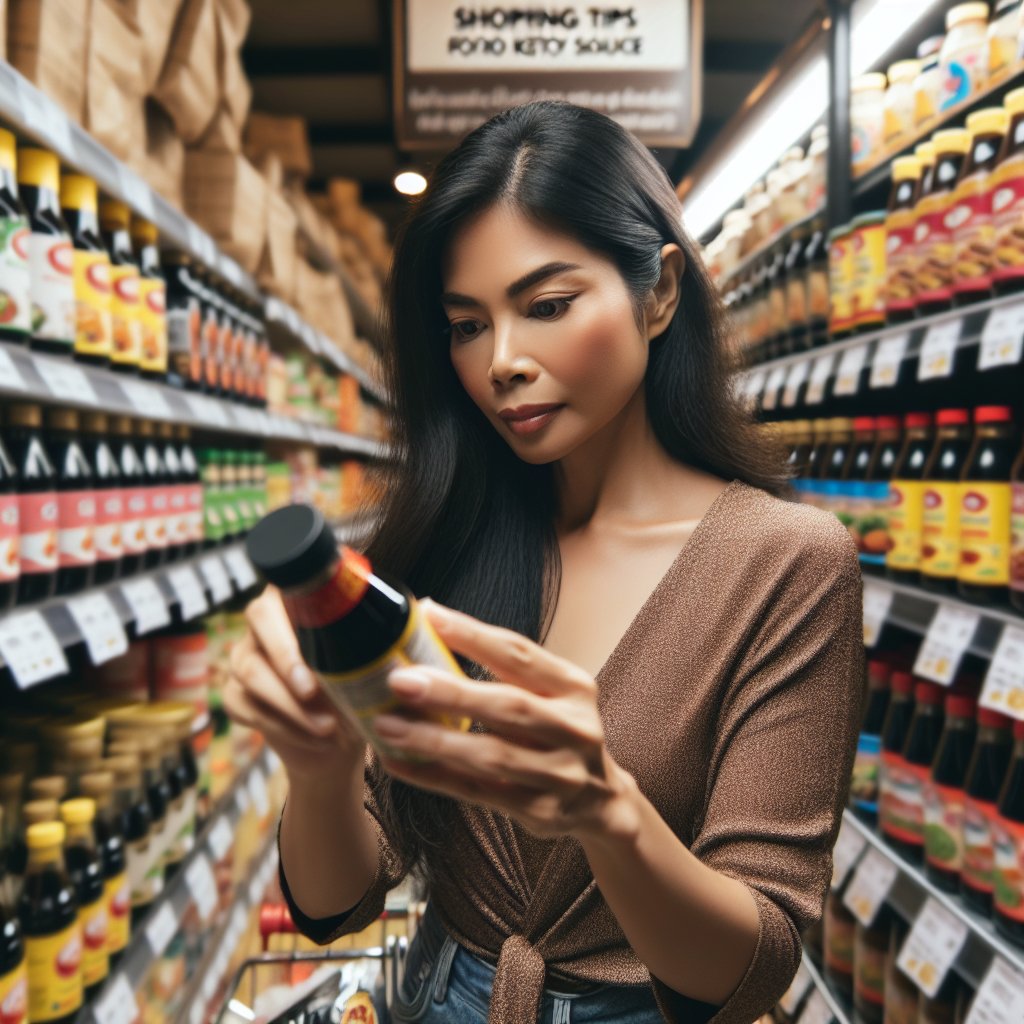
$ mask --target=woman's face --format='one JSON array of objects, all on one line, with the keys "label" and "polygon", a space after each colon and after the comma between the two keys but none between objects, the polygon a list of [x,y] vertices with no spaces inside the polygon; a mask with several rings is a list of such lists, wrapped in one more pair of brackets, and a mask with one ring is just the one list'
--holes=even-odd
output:
[{"label": "woman's face", "polygon": [[625,409],[642,385],[648,358],[647,339],[637,324],[626,284],[612,261],[568,237],[539,225],[503,203],[489,209],[466,224],[454,237],[443,267],[443,305],[451,327],[450,354],[455,371],[468,394],[520,458],[535,465],[560,460],[614,420]]}]

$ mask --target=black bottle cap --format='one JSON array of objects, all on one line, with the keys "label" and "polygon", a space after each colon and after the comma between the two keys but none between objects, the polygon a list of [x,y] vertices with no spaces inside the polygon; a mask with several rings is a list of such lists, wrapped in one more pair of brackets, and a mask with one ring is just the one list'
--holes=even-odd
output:
[{"label": "black bottle cap", "polygon": [[334,562],[338,554],[337,542],[332,529],[325,521],[319,510],[304,504],[295,504],[280,508],[268,514],[250,531],[246,543],[247,553],[252,563],[270,583],[285,589],[303,585],[317,576]]}]

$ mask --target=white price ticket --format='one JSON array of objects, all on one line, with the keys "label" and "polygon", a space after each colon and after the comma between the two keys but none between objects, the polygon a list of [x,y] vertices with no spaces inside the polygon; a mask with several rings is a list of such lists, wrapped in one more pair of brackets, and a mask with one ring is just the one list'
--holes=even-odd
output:
[{"label": "white price ticket", "polygon": [[950,376],[953,369],[954,354],[960,337],[963,323],[962,318],[933,324],[927,331],[923,340],[919,359],[918,376],[919,381]]},{"label": "white price ticket", "polygon": [[1003,630],[989,666],[980,700],[980,705],[1024,720],[1024,627],[1006,624]]},{"label": "white price ticket", "polygon": [[200,852],[188,866],[185,871],[185,876],[187,884],[200,916],[204,921],[208,921],[218,904],[218,893],[215,877],[209,859],[205,853]]},{"label": "white price ticket", "polygon": [[201,573],[210,592],[214,604],[219,604],[229,600],[233,593],[231,583],[221,559],[215,555],[208,555],[200,560],[199,567]]},{"label": "white price ticket", "polygon": [[895,595],[895,591],[883,585],[866,579],[863,586],[863,635],[865,647],[871,648],[875,646],[892,606]]},{"label": "white price ticket", "polygon": [[833,392],[837,396],[851,396],[856,394],[859,389],[861,374],[866,363],[869,348],[865,345],[860,345],[846,350],[842,355],[837,373],[837,377]]},{"label": "white price ticket", "polygon": [[750,374],[746,379],[745,393],[748,399],[756,401],[762,395],[767,379],[767,373],[763,369],[759,369]]},{"label": "white price ticket", "polygon": [[102,993],[92,1005],[93,1015],[97,1024],[133,1024],[140,1019],[139,1009],[135,999],[134,992],[125,974],[119,972],[104,985]]},{"label": "white price ticket", "polygon": [[819,404],[823,401],[827,384],[835,362],[835,356],[831,354],[825,354],[817,358],[812,369],[805,400],[807,404]]},{"label": "white price ticket", "polygon": [[834,1016],[823,994],[819,989],[815,988],[808,998],[797,1024],[829,1024],[834,1020]]},{"label": "white price ticket", "polygon": [[897,865],[880,851],[872,847],[857,866],[855,873],[844,895],[843,901],[845,905],[865,927],[870,927],[882,903],[886,900],[898,873]]},{"label": "white price ticket", "polygon": [[855,829],[844,822],[840,829],[833,851],[833,868],[831,886],[833,890],[840,888],[845,882],[848,875],[862,854],[867,844],[867,840]]},{"label": "white price ticket", "polygon": [[148,417],[156,417],[171,418],[173,414],[162,391],[157,387],[143,382],[126,380],[119,383],[133,407],[141,414]]},{"label": "white price ticket", "polygon": [[178,930],[179,925],[177,916],[169,901],[164,901],[145,927],[145,935],[155,957],[161,956]]},{"label": "white price ticket", "polygon": [[974,635],[981,617],[979,612],[942,603],[938,607],[917,657],[913,670],[914,674],[947,686],[951,684],[963,657]]},{"label": "white price ticket", "polygon": [[1012,968],[999,956],[995,956],[973,1001],[965,1024],[1017,1024],[1024,1019],[1024,976]]},{"label": "white price ticket", "polygon": [[0,347],[0,388],[10,390],[25,391],[27,386],[20,372],[8,352]]},{"label": "white price ticket", "polygon": [[209,843],[215,862],[223,859],[232,845],[234,836],[230,821],[226,816],[222,815],[218,819],[216,823],[211,830],[209,838]]},{"label": "white price ticket", "polygon": [[779,1001],[779,1005],[791,1018],[813,983],[812,977],[802,959],[795,976],[786,992]]},{"label": "white price ticket", "polygon": [[170,624],[171,618],[165,598],[153,578],[143,578],[136,580],[130,580],[120,584],[121,591],[132,610],[134,618],[136,635],[141,636],[156,629],[162,628]]},{"label": "white price ticket", "polygon": [[243,591],[254,585],[257,581],[256,573],[244,550],[236,547],[224,553],[224,560],[239,590]]},{"label": "white price ticket", "polygon": [[909,344],[910,336],[909,332],[903,332],[899,334],[886,337],[879,342],[874,356],[869,384],[870,388],[875,389],[895,386],[898,378],[900,366],[905,356]]},{"label": "white price ticket", "polygon": [[762,407],[767,410],[773,410],[777,407],[779,392],[785,383],[787,372],[785,367],[774,367],[769,374],[762,399]]},{"label": "white price ticket", "polygon": [[124,654],[128,651],[128,639],[117,612],[106,593],[99,592],[69,599],[66,605],[86,644],[92,664],[98,665]]},{"label": "white price ticket", "polygon": [[1020,362],[1024,348],[1024,303],[1019,302],[1012,305],[992,310],[986,321],[981,337],[977,369],[982,371],[1004,365],[1014,365]]},{"label": "white price ticket", "polygon": [[85,372],[77,366],[53,361],[36,356],[34,363],[36,369],[51,394],[55,397],[77,402],[98,403],[98,398]]},{"label": "white price ticket", "polygon": [[191,566],[183,566],[168,570],[167,577],[179,601],[182,619],[186,621],[206,612],[209,606],[201,584],[195,572]]},{"label": "white price ticket", "polygon": [[68,666],[63,649],[43,615],[37,611],[29,611],[8,616],[0,620],[0,653],[19,687],[25,688],[67,672]]},{"label": "white price ticket", "polygon": [[793,365],[790,369],[786,379],[782,402],[783,407],[790,408],[794,407],[797,403],[800,389],[809,377],[811,365],[809,361],[804,360]]},{"label": "white price ticket", "polygon": [[929,896],[917,916],[900,952],[897,963],[901,970],[930,998],[935,996],[964,943],[969,930],[967,925],[933,898]]}]

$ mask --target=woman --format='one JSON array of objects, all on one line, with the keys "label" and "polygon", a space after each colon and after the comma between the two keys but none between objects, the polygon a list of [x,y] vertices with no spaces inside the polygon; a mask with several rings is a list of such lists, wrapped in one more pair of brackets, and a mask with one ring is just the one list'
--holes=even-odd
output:
[{"label": "woman", "polygon": [[[415,867],[427,882],[431,905],[411,949],[395,1019],[426,1022],[701,1021],[750,1024],[785,992],[800,960],[800,933],[820,916],[859,724],[862,670],[859,574],[854,546],[834,517],[784,500],[781,463],[731,397],[722,314],[665,175],[643,145],[608,118],[572,105],[544,102],[507,110],[477,130],[442,162],[397,241],[388,308],[388,368],[399,454],[369,555],[373,564],[449,606],[427,604],[434,625],[473,679],[414,668],[393,673],[389,682],[410,713],[377,718],[375,731],[416,760],[366,759],[363,740],[331,713],[303,664],[276,592],[264,594],[249,610],[250,634],[234,653],[225,702],[233,716],[260,729],[285,762],[291,790],[280,828],[282,879],[299,928],[320,942],[363,928],[380,914],[386,892]],[[426,723],[418,712],[455,709],[478,724],[464,735]]]}]

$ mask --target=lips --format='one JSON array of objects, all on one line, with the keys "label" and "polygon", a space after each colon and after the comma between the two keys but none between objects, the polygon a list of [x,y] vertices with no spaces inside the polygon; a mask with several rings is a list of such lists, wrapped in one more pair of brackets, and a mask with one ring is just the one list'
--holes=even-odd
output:
[{"label": "lips", "polygon": [[519,407],[502,410],[498,415],[505,421],[512,432],[518,435],[530,434],[540,430],[553,420],[558,413],[565,407],[561,404],[547,404],[543,405],[524,405]]}]

